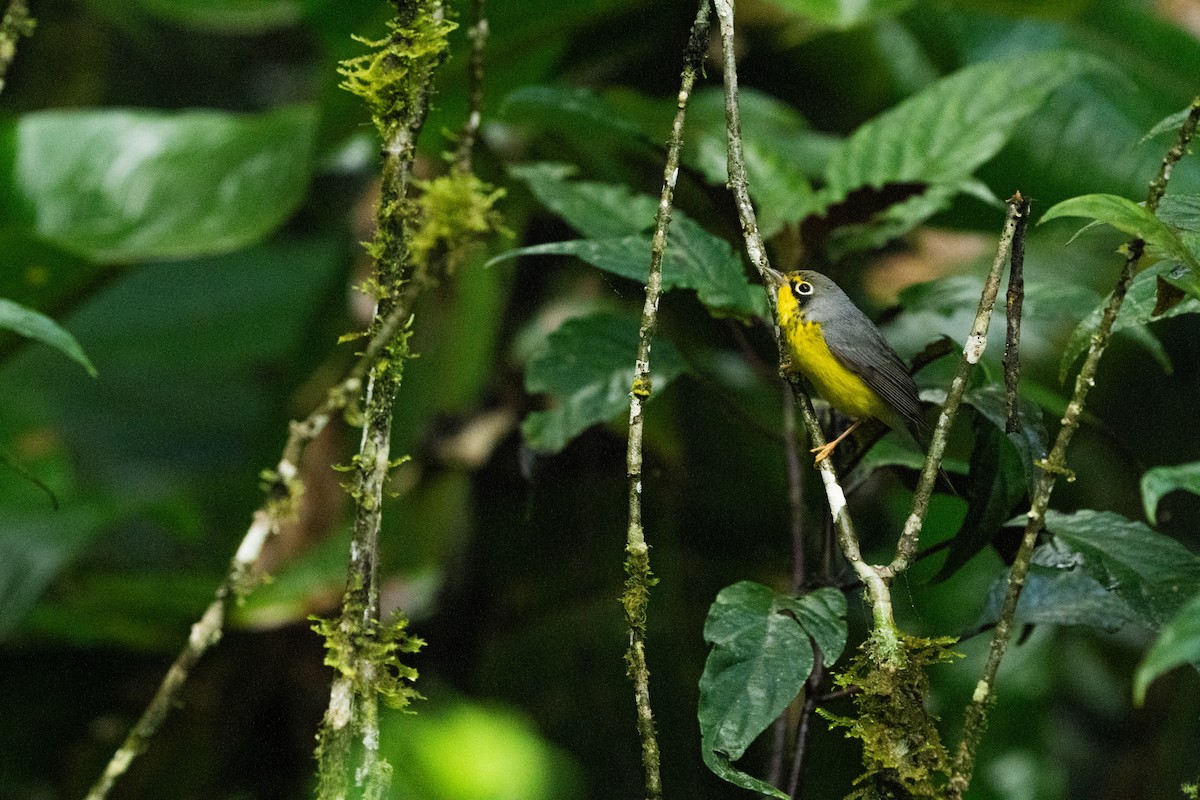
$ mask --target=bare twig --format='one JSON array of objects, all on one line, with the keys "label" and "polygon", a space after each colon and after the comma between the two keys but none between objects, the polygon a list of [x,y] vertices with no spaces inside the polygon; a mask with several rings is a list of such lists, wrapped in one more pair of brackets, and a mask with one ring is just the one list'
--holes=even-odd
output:
[{"label": "bare twig", "polygon": [[992,310],[997,296],[1004,265],[1012,242],[1017,230],[1027,224],[1025,199],[1018,192],[1009,200],[1006,221],[996,254],[982,291],[975,319],[963,350],[963,356],[954,375],[928,448],[928,453],[915,492],[911,511],[902,530],[895,557],[888,566],[880,568],[881,576],[889,580],[907,569],[918,547],[920,532],[924,522],[947,442],[970,375],[985,350]]},{"label": "bare twig", "polygon": [[[1013,239],[1009,282],[1006,297],[1006,342],[1003,360],[1005,377],[1006,433],[1020,433],[1022,427],[1018,411],[1017,394],[1020,369],[1020,337],[1024,292],[1023,269],[1026,225],[1019,225]],[[1031,201],[1025,197],[1021,210],[1021,219],[1027,220]]]},{"label": "bare twig", "polygon": [[[1079,425],[1087,395],[1094,381],[1100,360],[1110,340],[1113,326],[1136,272],[1145,244],[1141,239],[1134,239],[1127,247],[1125,261],[1096,331],[1093,335],[1086,359],[1077,376],[1072,397],[1066,408],[1056,440],[1045,462],[1033,495],[1026,528],[1009,576],[1006,595],[993,635],[984,669],[965,714],[963,731],[947,790],[949,798],[960,798],[969,786],[973,773],[976,751],[994,692],[995,679],[1014,627],[1016,610],[1029,568],[1036,540],[1042,528],[1052,491],[1060,474],[1068,473],[1065,456],[1072,438]],[[1181,128],[1177,141],[1164,157],[1158,174],[1150,184],[1145,208],[1153,213],[1159,205],[1174,166],[1184,155],[1200,121],[1200,97],[1192,102],[1191,112]]]},{"label": "bare twig", "polygon": [[16,56],[18,40],[22,37],[28,37],[33,34],[36,24],[35,19],[29,15],[27,0],[10,0],[3,16],[0,20],[0,92],[4,90],[6,74]]},{"label": "bare twig", "polygon": [[676,113],[671,130],[653,238],[631,395],[627,457],[629,512],[625,565],[627,578],[622,600],[630,633],[630,642],[626,657],[629,675],[634,684],[637,726],[641,741],[646,800],[656,800],[662,796],[660,757],[649,694],[649,672],[646,660],[646,610],[653,581],[641,513],[644,405],[652,393],[650,355],[662,286],[662,263],[667,241],[673,195],[677,179],[687,105],[697,75],[703,62],[707,41],[709,12],[707,0],[701,1],[685,54]]},{"label": "bare twig", "polygon": [[825,672],[822,654],[816,650],[813,670],[806,681],[804,689],[804,700],[801,710],[797,730],[792,767],[789,778],[787,793],[792,800],[797,800],[803,794],[803,781],[805,768],[807,761],[807,743],[812,717],[819,699],[817,691],[824,680]]},{"label": "bare twig", "polygon": [[472,45],[468,72],[468,88],[469,106],[468,115],[458,140],[455,158],[456,169],[464,173],[471,172],[474,147],[478,138],[482,116],[484,64],[485,51],[489,28],[486,12],[486,0],[472,0],[471,11],[471,24],[467,32]]},{"label": "bare twig", "polygon": [[408,309],[399,308],[383,323],[362,354],[340,382],[329,389],[322,403],[302,420],[289,423],[289,435],[268,487],[269,498],[257,511],[231,562],[229,571],[200,620],[193,625],[188,641],[176,658],[152,700],[87,795],[87,800],[104,800],[117,780],[124,774],[137,756],[147,748],[151,739],[173,708],[179,705],[179,698],[193,668],[207,650],[220,640],[230,603],[254,587],[253,573],[266,541],[294,511],[294,501],[304,491],[299,483],[300,463],[306,448],[326,427],[333,417],[348,406],[361,393],[364,377],[408,318]]}]

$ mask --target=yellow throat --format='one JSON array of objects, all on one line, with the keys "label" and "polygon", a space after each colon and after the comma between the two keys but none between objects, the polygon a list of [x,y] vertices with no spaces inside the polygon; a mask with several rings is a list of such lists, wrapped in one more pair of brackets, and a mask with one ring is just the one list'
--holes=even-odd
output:
[{"label": "yellow throat", "polygon": [[872,417],[882,420],[890,426],[904,428],[903,422],[865,382],[842,364],[830,350],[821,331],[820,323],[807,320],[792,292],[785,284],[777,292],[778,312],[781,328],[792,363],[792,368],[805,376],[821,396],[840,412],[854,418]]}]

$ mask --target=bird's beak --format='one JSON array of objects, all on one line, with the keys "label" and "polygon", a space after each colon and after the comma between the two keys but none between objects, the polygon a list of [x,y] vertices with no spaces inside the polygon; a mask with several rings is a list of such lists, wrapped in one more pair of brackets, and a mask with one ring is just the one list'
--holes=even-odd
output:
[{"label": "bird's beak", "polygon": [[787,282],[786,276],[782,273],[770,267],[765,267],[763,274],[766,279],[773,288],[777,289],[782,286]]}]

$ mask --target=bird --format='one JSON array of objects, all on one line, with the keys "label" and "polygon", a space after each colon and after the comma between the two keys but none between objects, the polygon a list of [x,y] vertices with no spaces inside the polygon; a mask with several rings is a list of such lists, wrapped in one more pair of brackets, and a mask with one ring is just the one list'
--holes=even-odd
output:
[{"label": "bird", "polygon": [[768,267],[764,274],[776,291],[778,323],[790,361],[790,370],[802,374],[832,407],[855,420],[842,434],[822,447],[813,448],[815,465],[827,458],[842,441],[866,419],[878,419],[894,430],[910,433],[917,442],[922,441],[924,425],[918,390],[905,364],[871,321],[829,277],[811,270],[800,270],[784,274]]}]

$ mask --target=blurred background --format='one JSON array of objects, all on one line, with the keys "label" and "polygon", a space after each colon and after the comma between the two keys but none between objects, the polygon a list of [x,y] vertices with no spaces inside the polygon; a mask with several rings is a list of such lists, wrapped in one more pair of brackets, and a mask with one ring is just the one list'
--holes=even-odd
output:
[{"label": "blurred background", "polygon": [[[376,0],[33,0],[36,34],[20,42],[0,108],[0,295],[53,316],[74,334],[99,371],[95,378],[53,350],[0,333],[0,799],[81,798],[143,709],[222,576],[261,498],[260,472],[277,464],[289,420],[305,416],[354,356],[338,336],[364,327],[371,308],[353,288],[370,273],[361,245],[372,228],[378,145],[361,102],[338,87],[337,62],[365,51],[351,36],[381,37],[391,6]],[[526,389],[523,376],[563,321],[598,309],[636,318],[642,286],[563,256],[486,261],[508,248],[578,238],[510,167],[539,161],[572,165],[577,176],[656,197],[693,4],[681,2],[491,0],[479,175],[508,192],[499,205],[512,236],[492,241],[420,302],[396,413],[394,452],[413,456],[394,472],[383,516],[384,607],[403,609],[428,647],[412,658],[425,700],[384,720],[384,751],[394,766],[393,797],[444,800],[638,797],[643,786],[620,605],[626,509],[624,414],[552,446],[522,434],[522,421],[557,401]],[[1200,91],[1200,20],[1194,2],[1103,0],[819,3],[791,0],[739,2],[739,79],[747,94],[747,136],[806,166],[863,123],[964,65],[1061,47],[1107,58],[1118,71],[1068,80],[975,175],[999,198],[1020,189],[1039,212],[1076,193],[1109,192],[1141,200],[1169,139],[1138,139]],[[770,337],[761,324],[713,318],[690,290],[664,295],[661,325],[686,367],[649,405],[644,498],[656,586],[649,611],[649,658],[668,797],[746,798],[701,763],[696,711],[706,609],[721,588],[744,578],[786,589],[792,572],[778,382]],[[292,798],[311,794],[313,740],[332,678],[307,617],[335,614],[345,582],[350,506],[331,465],[349,463],[358,434],[337,424],[308,451],[303,514],[268,546],[263,563],[272,578],[236,610],[229,632],[196,670],[178,710],[111,795],[115,798]],[[1041,625],[1008,654],[971,798],[1171,798],[1197,771],[1198,675],[1181,669],[1154,684],[1144,708],[1130,704],[1131,674],[1153,634],[1133,624],[1117,630]],[[1054,508],[1097,508],[1143,519],[1137,480],[1146,467],[1200,460],[1195,424],[1200,358],[1192,315],[1180,315],[1115,338],[1069,458],[1079,478],[1055,489]],[[964,195],[901,239],[823,263],[908,358],[943,334],[963,340],[1003,219],[1003,208]],[[1118,233],[1059,222],[1031,230],[1025,271],[1031,290],[1025,328],[1025,393],[1055,423],[1066,400],[1058,363],[1069,334],[1111,287],[1120,264]],[[925,558],[896,587],[901,627],[926,636],[977,631],[1003,559],[989,547],[947,581],[933,582],[942,557]],[[679,209],[740,251],[739,228],[727,192],[704,171],[705,144],[721,143],[720,66],[712,57],[690,121],[696,134],[676,196]],[[439,72],[417,170],[424,179],[441,174],[467,110],[467,4],[459,2],[451,56]],[[871,557],[886,557],[908,507],[915,473],[891,466],[868,477],[850,502]],[[952,743],[988,640],[975,635],[959,645],[965,659],[933,670],[933,708]],[[842,797],[857,771],[856,745],[816,724],[805,796]],[[1197,550],[1200,497],[1175,493],[1161,504],[1158,529]],[[964,497],[936,496],[924,544],[948,540],[965,516]],[[778,266],[796,258],[782,187],[770,248]],[[1200,188],[1200,167],[1185,159],[1172,190]],[[755,746],[740,766],[762,775],[769,748]],[[951,456],[965,467],[971,445],[965,421]],[[866,628],[862,603],[850,598],[852,641]],[[944,386],[947,366],[921,374],[923,387]],[[823,509],[815,499],[806,514],[815,539]],[[900,290],[940,278],[941,292]],[[994,347],[984,371],[998,375]]]}]

